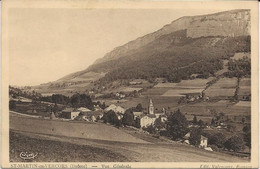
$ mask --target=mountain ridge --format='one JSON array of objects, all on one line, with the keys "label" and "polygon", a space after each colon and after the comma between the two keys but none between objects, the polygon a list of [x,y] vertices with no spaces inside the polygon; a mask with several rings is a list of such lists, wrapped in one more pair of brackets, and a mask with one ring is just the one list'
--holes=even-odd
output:
[{"label": "mountain ridge", "polygon": [[[143,46],[149,43],[163,35],[168,34],[172,32],[177,31],[183,29],[187,29],[191,31],[189,32],[188,30],[187,36],[190,37],[202,37],[197,35],[196,34],[196,29],[191,30],[190,22],[192,22],[191,19],[194,22],[199,19],[203,17],[214,17],[220,15],[224,15],[228,14],[230,15],[234,14],[239,15],[249,16],[248,18],[244,17],[247,20],[244,22],[249,22],[250,16],[249,11],[251,10],[243,9],[238,9],[236,10],[226,11],[210,14],[205,15],[189,16],[184,16],[173,21],[169,24],[165,25],[160,29],[156,31],[143,36],[129,42],[125,44],[115,48],[110,52],[106,54],[105,55],[105,56],[95,61],[93,65],[104,62],[111,59],[117,59],[119,55],[123,53],[128,51],[133,50],[141,46]],[[212,33],[208,32],[207,36],[214,36],[221,35],[221,32],[217,32],[219,33],[214,35],[214,32],[211,30]],[[250,29],[246,29],[249,31],[247,31],[243,34],[243,33],[239,34],[239,31],[236,31],[238,35],[250,35]],[[225,33],[227,34],[224,35],[228,36],[232,36],[232,34]]]},{"label": "mountain ridge", "polygon": [[214,73],[222,68],[222,60],[231,58],[237,52],[250,52],[250,25],[250,10],[243,9],[227,11],[212,14],[193,16],[185,16],[173,21],[156,31],[136,39],[116,48],[94,63],[84,70],[72,73],[46,85],[47,88],[52,90],[57,89],[75,89],[79,90],[81,88],[85,90],[91,89],[96,85],[102,86],[116,80],[125,79],[143,79],[150,80],[156,78],[164,78],[171,82],[179,82],[180,80],[189,78],[191,74],[195,73],[200,74],[202,78],[206,78],[210,76],[214,76]]}]

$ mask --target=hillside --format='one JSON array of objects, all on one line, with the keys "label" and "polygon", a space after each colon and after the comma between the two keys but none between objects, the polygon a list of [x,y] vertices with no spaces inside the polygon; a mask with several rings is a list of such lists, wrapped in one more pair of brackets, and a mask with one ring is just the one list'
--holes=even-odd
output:
[{"label": "hillside", "polygon": [[201,78],[207,78],[215,75],[215,73],[223,68],[223,60],[228,59],[238,52],[251,52],[250,21],[250,10],[232,10],[209,15],[191,16],[182,17],[165,26],[159,30],[139,38],[124,45],[118,47],[106,54],[103,58],[99,59],[92,65],[85,70],[68,75],[54,82],[42,85],[37,87],[41,92],[54,92],[59,93],[65,89],[70,92],[75,90],[80,91],[85,91],[93,88],[93,85],[103,86],[116,80],[145,79],[153,83],[155,78],[164,78],[169,82],[179,82],[182,80],[187,79],[193,74],[199,74]]},{"label": "hillside", "polygon": [[[22,151],[37,152],[38,154],[37,158],[31,160],[31,162],[40,162],[44,161],[53,162],[58,162],[64,160],[76,162],[104,162],[115,161],[120,162],[124,161],[137,162],[219,162],[246,162],[249,160],[241,158],[218,152],[211,152],[191,146],[171,141],[166,142],[148,135],[144,136],[143,133],[139,133],[139,138],[128,133],[121,129],[118,129],[104,124],[96,123],[65,122],[61,121],[38,119],[10,114],[10,146],[10,160],[14,162],[25,162],[19,156]],[[156,139],[156,143],[151,141]],[[143,140],[143,136],[147,141]],[[46,152],[49,156],[45,156]]]}]

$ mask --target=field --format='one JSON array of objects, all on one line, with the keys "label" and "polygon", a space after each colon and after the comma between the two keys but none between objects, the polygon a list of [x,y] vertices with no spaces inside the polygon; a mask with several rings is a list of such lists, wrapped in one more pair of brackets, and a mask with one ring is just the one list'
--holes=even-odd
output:
[{"label": "field", "polygon": [[233,97],[235,93],[237,84],[237,78],[220,78],[218,81],[205,90],[205,92],[206,96],[213,97]]},{"label": "field", "polygon": [[124,102],[117,104],[125,108],[135,107],[140,103],[142,104],[143,108],[147,108],[149,104],[149,99],[153,99],[152,100],[154,104],[155,109],[157,109],[159,110],[163,108],[174,107],[178,104],[178,101],[180,97],[167,97],[155,95],[151,95],[153,96],[143,96],[136,98],[131,98],[126,102]]},{"label": "field", "polygon": [[156,94],[167,97],[179,97],[184,96],[187,94],[198,94],[202,92],[206,87],[208,82],[212,80],[214,78],[212,77],[211,77],[207,79],[201,79],[187,80],[183,80],[179,83],[158,83],[154,88],[150,89],[147,91],[147,95],[150,94]]},{"label": "field", "polygon": [[[87,145],[80,145],[64,142],[35,138],[31,138],[25,135],[16,132],[10,131],[10,162],[80,162],[78,161],[87,162],[106,162],[123,161],[127,161],[127,158],[117,153],[104,149],[96,147],[92,147]],[[35,159],[28,160],[24,160],[19,157],[21,152],[29,152],[38,153]]]},{"label": "field", "polygon": [[206,90],[205,93],[207,96],[212,97],[233,97],[235,93],[236,89],[234,88],[225,89],[219,88],[210,88]]},{"label": "field", "polygon": [[[31,153],[38,153],[38,156],[31,162],[61,162],[107,162],[111,161],[124,162],[124,161],[131,162],[241,162],[249,160],[217,152],[211,152],[188,145],[171,141],[165,142],[148,135],[142,135],[141,132],[137,134],[138,138],[133,136],[135,134],[128,134],[129,132],[106,125],[99,125],[103,127],[94,128],[89,125],[78,123],[62,122],[61,126],[59,122],[55,121],[44,120],[44,124],[36,119],[23,117],[18,119],[16,116],[11,115],[10,118],[11,122],[10,143],[10,160],[12,161],[27,162],[18,157],[23,150]],[[99,139],[92,139],[96,133],[99,133]],[[89,132],[88,137],[81,132]],[[109,136],[110,140],[103,139]]]},{"label": "field", "polygon": [[243,96],[241,97],[246,96],[252,95],[251,94],[251,78],[243,78],[240,80],[238,92],[238,96]]},{"label": "field", "polygon": [[206,79],[201,79],[187,80],[183,80],[179,83],[159,83],[154,87],[157,88],[155,87],[164,88],[162,87],[169,88],[205,88],[207,83],[213,79],[211,76],[210,78]]},{"label": "field", "polygon": [[142,95],[150,96],[153,95],[162,95],[170,89],[172,88],[160,87],[152,87],[154,88],[147,89],[147,91],[142,92]]},{"label": "field", "polygon": [[10,113],[10,129],[11,129],[33,133],[38,133],[52,135],[72,137],[83,138],[103,140],[109,140],[125,142],[145,143],[145,141],[136,138],[126,134],[126,133],[122,132],[114,127],[108,126],[102,123],[80,122],[75,122],[71,121],[71,122],[56,120],[48,120],[26,117],[20,116]]},{"label": "field", "polygon": [[194,114],[202,116],[206,116],[206,117],[210,116],[212,117],[211,111],[223,112],[223,113],[227,115],[246,116],[251,115],[251,108],[247,106],[243,105],[239,106],[236,104],[229,102],[205,102],[201,103],[191,104],[187,105],[175,107],[177,108],[175,109],[180,108],[181,112],[182,112],[185,114]]},{"label": "field", "polygon": [[241,59],[245,56],[249,58],[251,58],[251,54],[249,53],[234,53],[236,54],[232,57],[231,58],[231,59],[235,59],[236,60]]},{"label": "field", "polygon": [[234,105],[236,106],[247,107],[251,107],[251,102],[249,101],[240,101],[236,104]]},{"label": "field", "polygon": [[106,91],[109,93],[112,92],[127,92],[125,93],[136,91],[134,90],[138,91],[142,90],[142,88],[132,87],[119,87],[121,88],[114,89],[110,91]]},{"label": "field", "polygon": [[197,89],[192,89],[188,88],[190,89],[171,89],[164,93],[162,96],[185,96],[185,94],[199,94],[204,90],[203,88]]},{"label": "field", "polygon": [[237,85],[237,78],[220,78],[216,83],[209,87],[212,88],[235,88]]}]

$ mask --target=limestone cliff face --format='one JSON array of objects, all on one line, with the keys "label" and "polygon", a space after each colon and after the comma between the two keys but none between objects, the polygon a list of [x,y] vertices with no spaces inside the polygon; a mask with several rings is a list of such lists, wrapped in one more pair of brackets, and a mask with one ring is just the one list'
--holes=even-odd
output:
[{"label": "limestone cliff face", "polygon": [[250,11],[248,10],[242,10],[244,11],[238,10],[240,11],[237,11],[221,13],[217,15],[211,15],[205,16],[193,17],[187,29],[187,36],[193,38],[211,36],[233,36],[231,37],[240,36],[245,36],[250,35]]},{"label": "limestone cliff face", "polygon": [[129,51],[134,50],[147,44],[153,41],[163,35],[169,34],[176,31],[187,29],[187,36],[193,38],[212,36],[229,36],[233,37],[238,36],[245,36],[250,35],[250,10],[242,10],[235,10],[218,13],[214,14],[197,16],[193,16],[183,17],[176,20],[157,31],[139,38],[124,45],[116,48],[112,51],[108,53],[102,58],[97,60],[94,64],[100,63],[119,58]]}]

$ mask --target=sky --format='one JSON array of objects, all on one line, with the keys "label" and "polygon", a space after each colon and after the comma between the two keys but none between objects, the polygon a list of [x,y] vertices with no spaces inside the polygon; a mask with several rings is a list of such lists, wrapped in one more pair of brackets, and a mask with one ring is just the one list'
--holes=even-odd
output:
[{"label": "sky", "polygon": [[71,73],[86,69],[89,65],[93,64],[95,60],[102,57],[113,49],[139,37],[155,31],[183,16],[191,16],[218,12],[220,11],[207,9],[203,10],[145,9],[81,9],[57,8],[53,9],[49,8],[36,9],[30,8],[18,8],[14,9],[10,9],[8,13],[8,35],[9,55],[10,85],[22,86],[29,85],[37,85],[56,80]]}]

